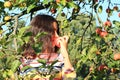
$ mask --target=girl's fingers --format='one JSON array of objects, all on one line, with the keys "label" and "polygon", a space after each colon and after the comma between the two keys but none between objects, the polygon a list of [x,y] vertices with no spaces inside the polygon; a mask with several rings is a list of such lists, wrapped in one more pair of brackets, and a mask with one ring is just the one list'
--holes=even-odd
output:
[{"label": "girl's fingers", "polygon": [[59,36],[58,41],[63,41],[63,39],[64,38],[60,37]]},{"label": "girl's fingers", "polygon": [[62,36],[64,37],[59,37],[58,40],[57,40],[61,47],[63,47],[61,46],[67,47],[68,39],[70,38],[67,36]]},{"label": "girl's fingers", "polygon": [[59,36],[58,41],[63,41],[68,42],[69,38],[68,36],[62,36],[64,37],[60,37]]},{"label": "girl's fingers", "polygon": [[63,38],[67,43],[69,39],[69,37],[67,36],[63,36]]}]

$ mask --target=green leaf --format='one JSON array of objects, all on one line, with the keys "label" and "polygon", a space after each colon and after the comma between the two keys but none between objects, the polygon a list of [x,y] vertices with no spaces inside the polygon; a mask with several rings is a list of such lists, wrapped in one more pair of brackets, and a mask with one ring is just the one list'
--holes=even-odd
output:
[{"label": "green leaf", "polygon": [[41,59],[37,60],[37,61],[45,66],[46,64],[46,60],[44,59]]},{"label": "green leaf", "polygon": [[56,60],[52,62],[51,66],[52,66],[59,61],[57,60]]},{"label": "green leaf", "polygon": [[99,6],[98,11],[100,13],[102,13],[102,6]]},{"label": "green leaf", "polygon": [[64,7],[65,6],[67,2],[65,1],[67,0],[62,0],[61,3]]},{"label": "green leaf", "polygon": [[25,0],[20,0],[19,3],[25,2]]},{"label": "green leaf", "polygon": [[77,8],[76,4],[75,4],[72,2],[68,2],[68,7],[75,8]]},{"label": "green leaf", "polygon": [[25,37],[32,36],[32,32],[27,32],[22,36]]},{"label": "green leaf", "polygon": [[29,27],[30,26],[25,26],[27,27],[23,27],[19,29],[18,37],[22,37],[25,32]]},{"label": "green leaf", "polygon": [[36,54],[40,52],[41,52],[42,48],[42,42],[38,42],[40,43],[35,43],[33,46],[34,51],[35,49]]},{"label": "green leaf", "polygon": [[0,1],[0,10],[1,10],[4,4],[4,2]]},{"label": "green leaf", "polygon": [[81,39],[78,39],[76,42],[77,46],[78,45],[81,43]]},{"label": "green leaf", "polygon": [[119,27],[120,27],[120,22],[115,20],[114,19],[113,24],[114,24]]},{"label": "green leaf", "polygon": [[93,53],[98,50],[96,46],[97,45],[92,45],[89,50],[89,53]]},{"label": "green leaf", "polygon": [[38,38],[47,34],[49,33],[46,32],[40,32],[42,33],[38,33],[36,37],[37,38]]},{"label": "green leaf", "polygon": [[38,39],[39,38],[42,36],[43,36],[47,34],[47,32],[40,32],[42,33],[39,33],[34,37],[35,43]]},{"label": "green leaf", "polygon": [[60,12],[62,11],[64,7],[60,5],[59,7],[58,5],[58,11],[57,9],[58,13],[62,13]]},{"label": "green leaf", "polygon": [[26,70],[30,68],[32,68],[32,67],[28,65],[28,66],[23,67],[22,70],[22,71]]},{"label": "green leaf", "polygon": [[85,48],[82,50],[82,54],[85,55],[86,55],[87,51],[87,48]]},{"label": "green leaf", "polygon": [[108,16],[112,16],[113,15],[113,11],[114,10],[110,9],[110,13],[108,13]]},{"label": "green leaf", "polygon": [[13,61],[11,66],[11,70],[14,72],[17,70],[21,63],[19,60],[14,60],[16,61]]},{"label": "green leaf", "polygon": [[43,4],[48,4],[49,2],[49,0],[43,0]]},{"label": "green leaf", "polygon": [[28,5],[27,13],[28,13],[35,7],[37,7],[33,4],[29,6]]},{"label": "green leaf", "polygon": [[29,36],[25,37],[24,36],[23,41],[25,41],[27,44],[30,38]]},{"label": "green leaf", "polygon": [[6,41],[7,36],[6,35],[4,36],[0,39],[0,45],[4,45],[5,44],[7,40]]},{"label": "green leaf", "polygon": [[12,62],[15,57],[15,56],[10,55],[12,56],[7,56],[6,64],[10,64],[11,60]]},{"label": "green leaf", "polygon": [[2,75],[5,79],[7,76],[7,71],[4,71]]},{"label": "green leaf", "polygon": [[114,34],[109,34],[106,38],[105,36],[105,41],[108,42],[109,42],[116,37],[115,36]]},{"label": "green leaf", "polygon": [[15,74],[14,73],[12,70],[8,70],[7,73],[8,76],[10,77]]}]

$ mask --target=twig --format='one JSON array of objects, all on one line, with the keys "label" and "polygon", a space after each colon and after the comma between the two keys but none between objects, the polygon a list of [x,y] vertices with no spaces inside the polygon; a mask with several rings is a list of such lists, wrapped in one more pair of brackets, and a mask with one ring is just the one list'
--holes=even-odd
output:
[{"label": "twig", "polygon": [[9,22],[15,19],[16,17],[17,16],[18,16],[18,18],[27,12],[25,11],[23,11],[23,12],[11,18],[10,20],[5,22],[1,22],[0,25],[1,26],[7,23],[8,22]]},{"label": "twig", "polygon": [[[15,16],[15,21],[13,34],[16,35],[16,33],[18,25],[18,16]],[[17,53],[17,41],[15,37],[14,39],[14,46]]]},{"label": "twig", "polygon": [[97,11],[96,13],[96,17],[97,15],[98,22],[100,26],[103,26],[102,21],[98,15]]},{"label": "twig", "polygon": [[84,78],[84,80],[88,80],[90,75],[92,72],[88,72],[90,73]]}]

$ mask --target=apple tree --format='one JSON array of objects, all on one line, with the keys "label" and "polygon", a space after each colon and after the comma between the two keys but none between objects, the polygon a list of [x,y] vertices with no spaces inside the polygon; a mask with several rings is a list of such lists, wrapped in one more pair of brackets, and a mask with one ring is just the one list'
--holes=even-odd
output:
[{"label": "apple tree", "polygon": [[[30,34],[29,33],[25,34],[24,32],[30,27],[29,24],[31,19],[36,15],[40,13],[48,14],[53,16],[59,21],[60,33],[61,36],[66,35],[70,36],[70,40],[68,46],[68,51],[70,55],[71,61],[76,71],[77,75],[76,79],[81,80],[112,80],[110,79],[116,80],[120,78],[120,61],[119,63],[120,57],[120,25],[119,19],[120,17],[120,11],[119,7],[120,5],[119,1],[105,0],[1,0],[0,3],[0,77],[2,80],[7,79],[16,80],[21,77],[18,76],[16,72],[18,67],[21,63],[19,60],[20,57],[22,52],[21,47],[24,43],[24,42],[28,42]],[[42,46],[40,45],[35,45],[37,49]],[[36,52],[37,53],[38,49]]]}]

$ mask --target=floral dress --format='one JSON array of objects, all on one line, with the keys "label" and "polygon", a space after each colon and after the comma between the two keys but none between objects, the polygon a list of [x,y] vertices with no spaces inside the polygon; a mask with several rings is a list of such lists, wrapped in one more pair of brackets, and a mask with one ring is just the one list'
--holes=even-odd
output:
[{"label": "floral dress", "polygon": [[[76,76],[76,74],[73,68],[72,69],[64,70],[63,71],[64,65],[64,60],[62,55],[60,53],[55,60],[51,62],[48,62],[43,59],[38,59],[30,60],[22,59],[22,63],[19,68],[20,69],[19,71],[19,75],[22,77],[24,77],[24,80],[73,80]],[[45,56],[46,55],[42,55],[41,58]]]}]

